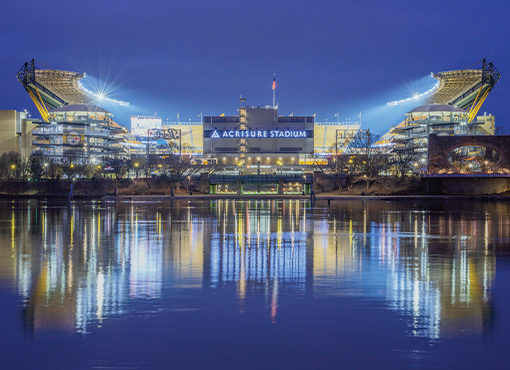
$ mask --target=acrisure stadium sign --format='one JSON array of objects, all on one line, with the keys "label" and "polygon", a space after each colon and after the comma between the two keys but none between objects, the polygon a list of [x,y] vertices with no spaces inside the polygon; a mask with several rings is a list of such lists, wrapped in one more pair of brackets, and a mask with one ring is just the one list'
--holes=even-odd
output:
[{"label": "acrisure stadium sign", "polygon": [[309,138],[313,138],[314,134],[313,130],[204,130],[204,138],[217,139],[230,139],[228,138],[236,139],[243,138],[264,139],[291,138],[304,139]]}]

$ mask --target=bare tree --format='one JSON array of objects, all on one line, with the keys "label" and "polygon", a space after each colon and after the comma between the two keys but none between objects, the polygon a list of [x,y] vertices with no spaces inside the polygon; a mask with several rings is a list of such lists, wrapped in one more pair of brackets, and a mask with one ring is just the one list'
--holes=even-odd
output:
[{"label": "bare tree", "polygon": [[325,171],[334,175],[336,180],[337,186],[340,189],[349,177],[349,165],[348,167],[349,156],[345,155],[330,155],[328,159],[327,165],[325,167]]},{"label": "bare tree", "polygon": [[11,169],[11,165],[8,153],[3,152],[0,158],[0,178],[8,178],[10,177]]},{"label": "bare tree", "polygon": [[111,168],[112,173],[114,176],[116,180],[120,180],[123,176],[125,176],[128,170],[128,165],[127,160],[123,158],[119,155],[116,155],[112,157],[105,158],[104,162],[107,166]]},{"label": "bare tree", "polygon": [[30,171],[31,176],[34,180],[38,180],[42,178],[44,171],[43,163],[42,158],[40,155],[36,154],[32,154],[29,159]]},{"label": "bare tree", "polygon": [[508,135],[508,129],[505,128],[500,126],[496,126],[498,127],[495,127],[495,135]]},{"label": "bare tree", "polygon": [[393,173],[398,177],[403,178],[407,175],[411,174],[418,166],[419,155],[416,147],[397,147],[392,150],[389,157],[389,164],[392,173]]},{"label": "bare tree", "polygon": [[359,131],[358,133],[351,142],[350,147],[351,158],[348,163],[350,175],[358,180],[366,181],[368,190],[370,180],[377,180],[381,173],[385,172],[388,168],[388,157],[380,147],[376,147],[375,144],[379,139],[379,135],[374,135],[368,130],[366,131]]},{"label": "bare tree", "polygon": [[1,175],[2,177],[19,179],[27,179],[30,174],[30,163],[29,156],[21,155],[13,151],[7,153],[3,153],[0,159],[0,168],[2,173]]},{"label": "bare tree", "polygon": [[179,189],[181,180],[187,177],[192,177],[203,172],[214,173],[217,169],[218,164],[205,161],[197,161],[186,155],[178,156],[180,155],[169,155],[162,160],[162,169],[169,177],[174,178],[177,182],[177,189]]},{"label": "bare tree", "polygon": [[18,155],[19,179],[25,180],[28,179],[31,173],[30,170],[31,169],[30,156],[28,155]]},{"label": "bare tree", "polygon": [[51,179],[54,180],[61,178],[63,174],[62,167],[62,165],[56,159],[52,158],[47,161],[47,163],[43,164],[43,165],[45,169],[45,175]]},{"label": "bare tree", "polygon": [[139,173],[146,167],[146,156],[137,155],[133,155],[135,156],[132,156],[130,162],[130,166],[135,172],[137,178],[139,177]]}]

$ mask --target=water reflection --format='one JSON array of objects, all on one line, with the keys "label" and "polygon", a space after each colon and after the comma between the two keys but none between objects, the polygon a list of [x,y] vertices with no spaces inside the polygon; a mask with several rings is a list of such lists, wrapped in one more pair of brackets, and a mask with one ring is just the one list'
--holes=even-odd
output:
[{"label": "water reflection", "polygon": [[482,333],[491,327],[493,320],[491,289],[495,277],[496,253],[509,237],[508,205],[504,203],[465,202],[451,210],[449,202],[423,203],[345,201],[312,205],[301,201],[175,201],[148,203],[126,201],[110,202],[56,203],[37,201],[0,203],[0,283],[13,285],[22,299],[22,321],[26,330],[62,329],[86,333],[106,319],[121,315],[135,309],[132,302],[161,300],[168,293],[192,290],[208,294],[217,290],[235,293],[242,314],[247,300],[256,298],[262,291],[270,322],[276,323],[278,317],[279,297],[283,294],[308,301],[344,297],[352,297],[377,301],[406,320],[409,335],[437,338],[465,333]]}]

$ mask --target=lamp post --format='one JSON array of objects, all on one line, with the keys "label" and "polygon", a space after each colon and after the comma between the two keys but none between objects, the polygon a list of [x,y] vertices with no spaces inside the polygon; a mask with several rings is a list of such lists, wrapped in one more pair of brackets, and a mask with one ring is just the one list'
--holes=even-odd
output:
[{"label": "lamp post", "polygon": [[[11,170],[12,169],[14,173],[15,179],[17,179],[16,166],[17,165],[12,164],[11,166]],[[18,195],[18,184],[16,181],[16,195]]]}]

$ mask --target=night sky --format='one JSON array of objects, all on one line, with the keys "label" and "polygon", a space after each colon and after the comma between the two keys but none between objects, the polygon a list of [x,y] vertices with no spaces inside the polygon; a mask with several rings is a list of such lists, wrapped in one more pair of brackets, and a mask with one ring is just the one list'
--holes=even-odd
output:
[{"label": "night sky", "polygon": [[0,109],[27,110],[37,116],[36,107],[15,77],[24,62],[34,58],[52,68],[88,73],[83,85],[93,90],[103,83],[109,90],[109,97],[130,102],[130,107],[103,106],[115,114],[115,121],[128,126],[130,115],[155,115],[175,120],[179,111],[180,121],[199,121],[198,115],[236,115],[240,95],[247,98],[248,105],[261,106],[272,103],[272,79],[275,72],[277,84],[276,99],[282,115],[316,115],[316,121],[335,120],[356,119],[361,111],[363,127],[384,134],[390,125],[400,123],[402,114],[420,104],[386,108],[386,102],[410,97],[413,93],[428,90],[436,82],[429,73],[466,68],[484,58],[495,63],[502,76],[480,111],[495,114],[497,125],[510,128],[509,80],[506,76],[510,62],[510,2],[454,1],[298,1],[206,1],[202,0],[174,1],[25,1],[2,1],[0,9],[0,82]]}]

